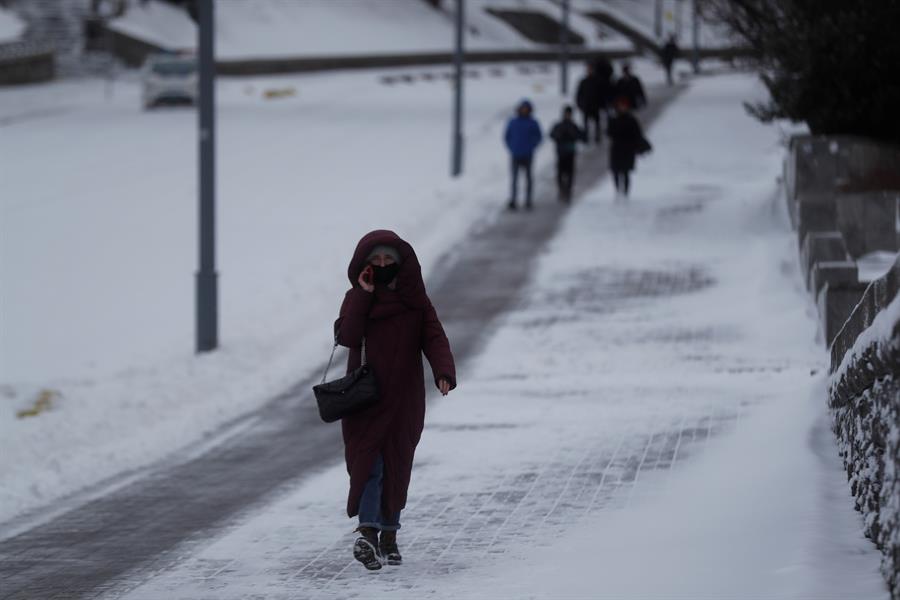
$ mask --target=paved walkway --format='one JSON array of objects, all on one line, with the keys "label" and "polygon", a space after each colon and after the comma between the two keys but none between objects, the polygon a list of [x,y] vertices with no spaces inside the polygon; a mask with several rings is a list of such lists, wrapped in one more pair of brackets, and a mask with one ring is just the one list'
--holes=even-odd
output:
[{"label": "paved walkway", "polygon": [[[459,599],[480,598],[885,598],[874,551],[861,536],[826,420],[819,376],[828,358],[814,339],[815,326],[797,270],[795,242],[773,199],[779,157],[776,132],[751,120],[739,106],[758,85],[750,76],[732,75],[698,81],[650,132],[657,151],[641,163],[632,201],[614,204],[608,181],[592,187],[565,213],[547,202],[534,214],[504,215],[493,230],[516,239],[514,250],[492,248],[486,234],[474,233],[459,266],[443,265],[448,278],[432,284],[451,335],[465,359],[459,392],[431,400],[400,536],[405,565],[369,573],[350,557],[353,524],[334,503],[346,493],[346,475],[340,463],[286,483],[254,505],[221,521],[211,533],[187,538],[153,563],[119,577],[102,598],[210,600],[325,598]],[[490,320],[479,318],[481,306],[496,311]],[[552,190],[547,173],[541,187]]]},{"label": "paved walkway", "polygon": [[[784,382],[809,381],[810,361],[823,353],[780,343],[793,338],[795,330],[783,330],[775,341],[762,314],[732,305],[741,296],[756,299],[757,281],[745,275],[750,267],[769,273],[775,263],[763,249],[780,235],[766,222],[762,241],[726,219],[741,203],[720,186],[742,173],[688,170],[680,178],[661,171],[683,159],[662,152],[641,164],[631,203],[614,205],[609,185],[594,185],[559,223],[559,235],[541,238],[541,215],[558,214],[556,205],[541,206],[535,215],[506,215],[496,227],[515,240],[511,248],[496,249],[485,235],[466,246],[466,270],[454,271],[437,287],[446,294],[438,307],[456,345],[460,339],[470,360],[463,368],[460,391],[430,405],[400,536],[405,565],[370,574],[350,557],[353,523],[336,513],[335,500],[345,493],[346,475],[337,467],[284,491],[263,508],[230,522],[215,539],[181,546],[175,560],[116,589],[109,597],[131,600],[176,599],[410,598],[555,598],[553,571],[567,567],[557,555],[573,530],[590,529],[605,514],[613,520],[654,498],[665,498],[677,464],[701,451],[721,430],[742,428],[758,403],[782,396]],[[566,597],[601,597],[612,575],[599,559],[571,572],[587,581],[590,592]],[[775,183],[760,177],[753,205],[766,206]],[[535,593],[531,570],[540,565],[546,572],[544,593]],[[669,150],[679,139],[653,130],[650,138]],[[727,110],[709,125],[719,129],[740,107],[733,101]],[[479,307],[495,306],[499,316],[490,322],[480,319]],[[789,288],[787,298],[802,319],[802,304]],[[735,559],[728,567],[745,574],[745,564]],[[699,497],[717,488],[712,481],[696,492]],[[713,540],[725,556],[730,545]],[[632,565],[643,565],[640,551]]]},{"label": "paved walkway", "polygon": [[[185,546],[214,538],[223,526],[267,502],[279,491],[342,457],[339,429],[321,424],[310,396],[311,376],[260,410],[228,426],[218,437],[221,443],[188,449],[182,461],[158,465],[133,482],[123,479],[100,497],[0,543],[0,598],[69,598],[92,597],[129,588],[147,577],[176,563]],[[508,215],[483,230],[472,232],[464,250],[437,269],[446,275],[428,285],[439,310],[462,368],[490,338],[493,325],[517,302],[542,247],[552,238],[566,209],[557,203],[540,198],[533,214]],[[607,485],[604,473],[612,467],[625,469],[615,477],[616,486],[633,480],[640,469],[671,462],[685,432],[622,442],[627,451],[610,458],[608,467],[579,465],[580,486],[597,478]],[[596,183],[606,170],[605,147],[586,152],[582,157],[576,196]],[[476,498],[425,499],[437,509],[436,519],[450,512],[479,506],[478,515],[491,514],[481,503],[496,500],[500,491]],[[620,282],[632,291],[612,285],[610,294],[621,296],[656,289],[656,293],[691,284],[663,277]],[[654,102],[641,117],[647,127],[681,88],[650,89]],[[537,473],[524,475],[501,495],[524,498]],[[327,551],[304,571],[329,573],[335,565]],[[536,190],[554,190],[552,172],[539,173]],[[687,431],[688,438],[707,435],[713,419],[700,429]],[[329,551],[344,551],[341,540]],[[559,473],[547,471],[543,476],[560,477]],[[605,494],[601,485],[594,495]]]}]

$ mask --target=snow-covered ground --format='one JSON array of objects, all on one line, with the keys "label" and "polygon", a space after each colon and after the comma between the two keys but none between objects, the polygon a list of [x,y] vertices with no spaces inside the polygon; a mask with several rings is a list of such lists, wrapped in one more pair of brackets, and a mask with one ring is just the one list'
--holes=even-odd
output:
[{"label": "snow-covered ground", "polygon": [[892,268],[898,257],[898,252],[880,251],[875,251],[860,257],[857,261],[859,282],[870,282],[883,276]]},{"label": "snow-covered ground", "polygon": [[887,598],[874,546],[862,537],[826,418],[826,351],[816,343],[816,319],[799,274],[795,241],[775,187],[782,152],[777,131],[750,119],[740,102],[763,92],[748,75],[699,79],[650,132],[655,152],[639,165],[630,202],[615,204],[606,181],[575,206],[536,267],[533,282],[479,357],[460,376],[460,388],[430,407],[399,540],[406,564],[371,574],[351,559],[352,525],[342,516],[347,475],[341,465],[312,478],[237,523],[214,540],[180,549],[178,562],[131,592],[129,598],[377,598]]},{"label": "snow-covered ground", "polygon": [[25,27],[25,23],[13,13],[7,9],[0,7],[0,43],[12,42],[18,40],[24,32]]},{"label": "snow-covered ground", "polygon": [[[271,57],[359,55],[364,54],[446,52],[452,47],[454,36],[453,14],[448,9],[436,10],[421,0],[380,0],[376,2],[361,2],[349,0],[305,0],[301,2],[286,2],[279,0],[224,0],[216,3],[216,54],[221,60]],[[537,11],[555,18],[560,8],[550,0],[468,0],[466,16],[467,29],[466,44],[470,50],[512,50],[538,47],[503,21],[485,12],[486,8]],[[178,50],[195,48],[196,28],[186,12],[155,0],[144,4],[133,5],[125,15],[112,21],[111,28],[167,49]],[[584,38],[588,47],[625,50],[634,48],[628,40],[617,34],[599,35],[596,24],[575,12],[569,25]]]},{"label": "snow-covered ground", "polygon": [[[414,241],[426,271],[474,222],[493,217],[507,195],[507,162],[500,138],[504,121],[519,98],[530,95],[545,126],[559,113],[556,73],[521,75],[514,67],[501,67],[503,78],[488,77],[484,66],[481,78],[467,80],[465,178],[449,179],[451,92],[448,82],[417,77],[446,69],[411,69],[415,84],[381,85],[382,72],[312,75],[275,78],[219,79],[218,179],[222,349],[211,356],[193,357],[193,278],[196,267],[196,114],[190,108],[142,112],[136,81],[117,81],[108,100],[104,81],[68,81],[0,90],[0,162],[5,192],[0,198],[0,486],[0,522],[126,469],[147,464],[198,439],[235,416],[251,410],[311,372],[327,357],[335,298],[344,292],[347,255],[363,232],[389,226]],[[33,418],[17,419],[16,412],[31,408],[43,389],[52,393],[53,409]],[[648,83],[661,77],[651,64],[637,64]],[[294,90],[295,96],[266,100],[266,90]],[[543,166],[554,159],[546,147],[538,157]]]},{"label": "snow-covered ground", "polygon": [[[656,0],[574,0],[572,4],[574,9],[583,11],[600,10],[613,15],[651,38],[656,38]],[[687,49],[692,42],[692,20],[694,0],[660,0],[661,39],[665,40],[674,35],[683,49]],[[701,47],[728,47],[734,45],[734,41],[725,28],[707,22],[701,19],[698,26],[698,42]]]}]

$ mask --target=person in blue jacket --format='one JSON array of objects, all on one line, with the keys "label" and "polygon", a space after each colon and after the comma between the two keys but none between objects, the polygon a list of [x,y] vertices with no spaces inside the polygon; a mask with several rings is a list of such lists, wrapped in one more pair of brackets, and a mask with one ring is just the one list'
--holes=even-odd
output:
[{"label": "person in blue jacket", "polygon": [[504,139],[512,158],[512,182],[511,197],[508,206],[510,210],[517,210],[517,183],[519,171],[524,170],[526,178],[526,187],[525,208],[530,210],[532,206],[532,159],[535,150],[542,140],[542,133],[538,121],[532,117],[533,105],[526,99],[521,101],[517,108],[517,113],[507,124]]}]

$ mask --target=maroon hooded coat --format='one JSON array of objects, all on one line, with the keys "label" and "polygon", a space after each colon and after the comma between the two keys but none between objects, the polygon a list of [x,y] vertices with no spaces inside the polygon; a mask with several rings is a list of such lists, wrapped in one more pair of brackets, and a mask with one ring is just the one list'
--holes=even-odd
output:
[{"label": "maroon hooded coat", "polygon": [[[349,347],[348,372],[361,365],[361,343],[365,339],[367,361],[375,375],[379,391],[379,403],[366,411],[343,419],[342,424],[346,464],[351,480],[346,512],[350,517],[357,516],[361,495],[378,454],[382,455],[384,462],[382,509],[385,514],[396,514],[405,507],[415,450],[424,426],[425,394],[422,355],[423,351],[431,366],[435,381],[445,377],[453,389],[456,385],[455,366],[447,337],[426,292],[418,260],[412,247],[393,232],[377,229],[363,237],[358,244],[348,270],[352,288],[346,293],[335,328],[338,344]],[[394,291],[379,284],[371,294],[359,286],[358,279],[370,252],[378,245],[387,245],[396,249],[400,257],[400,267]]]}]

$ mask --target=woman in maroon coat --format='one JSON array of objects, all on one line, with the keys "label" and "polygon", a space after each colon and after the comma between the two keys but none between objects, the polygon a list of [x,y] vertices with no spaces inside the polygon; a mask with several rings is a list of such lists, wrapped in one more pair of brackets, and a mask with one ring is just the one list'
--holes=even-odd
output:
[{"label": "woman in maroon coat", "polygon": [[342,419],[346,464],[351,480],[346,513],[351,517],[359,515],[359,536],[354,545],[354,556],[369,569],[380,569],[384,559],[389,564],[400,564],[401,558],[396,543],[400,512],[405,506],[415,450],[424,426],[425,394],[422,352],[432,367],[436,386],[444,396],[456,386],[455,365],[446,335],[426,292],[419,263],[412,247],[392,231],[376,230],[360,239],[348,270],[352,288],[346,293],[335,328],[338,343],[349,348],[348,372],[361,365],[363,342],[366,360],[374,373],[379,389],[379,404],[365,411]]}]

